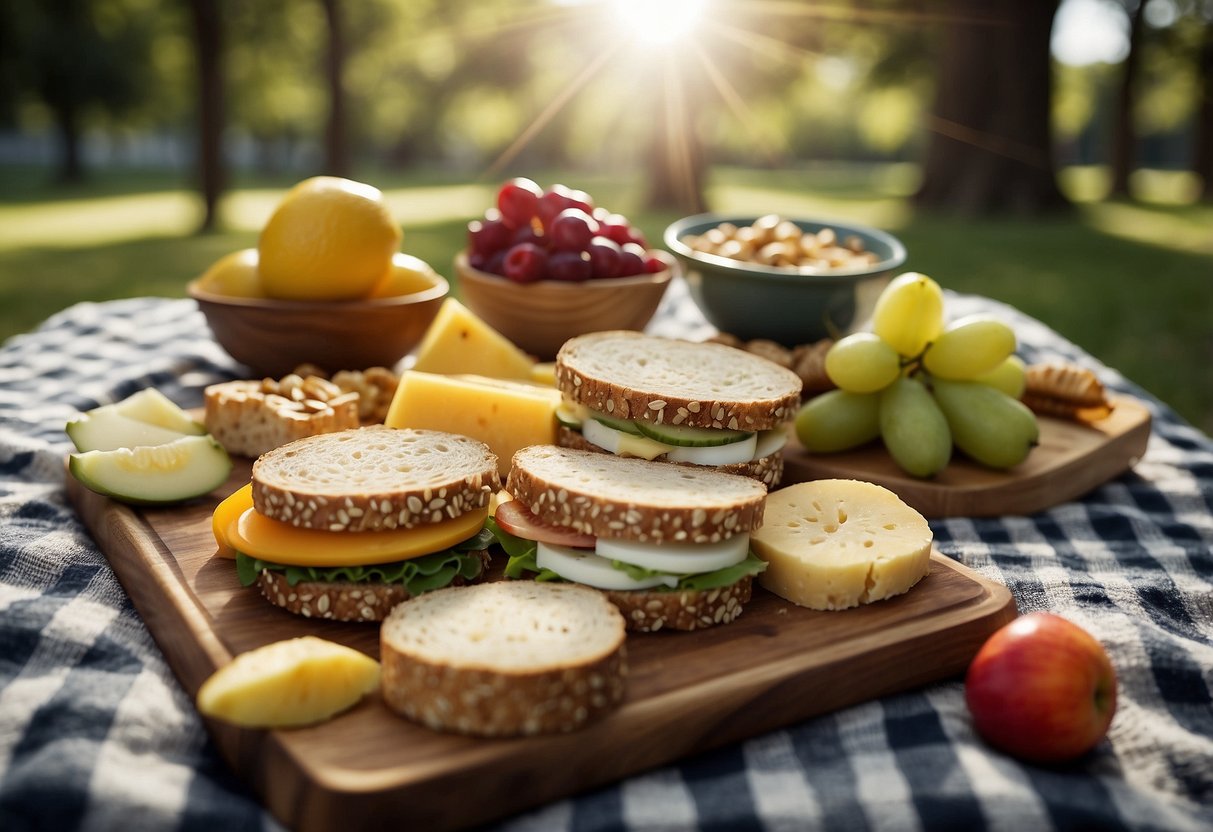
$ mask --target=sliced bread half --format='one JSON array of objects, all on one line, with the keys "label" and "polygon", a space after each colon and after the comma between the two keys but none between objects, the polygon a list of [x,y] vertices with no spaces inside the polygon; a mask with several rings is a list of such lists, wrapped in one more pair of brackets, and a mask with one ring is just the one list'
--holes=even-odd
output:
[{"label": "sliced bread half", "polygon": [[566,397],[593,410],[619,418],[694,427],[754,431],[770,429],[792,420],[799,406],[802,382],[794,372],[762,357],[723,344],[666,339],[629,331],[606,331],[576,337],[566,342],[557,355],[555,370],[556,385]]},{"label": "sliced bread half", "polygon": [[576,729],[612,710],[623,699],[626,673],[625,622],[616,608],[597,591],[569,584],[504,581],[434,591],[394,608],[381,626],[382,692],[387,705],[400,714],[436,730],[489,737],[567,732]]},{"label": "sliced bread half", "polygon": [[767,489],[753,479],[698,466],[670,465],[556,446],[531,446],[514,454],[506,490],[539,517],[559,515],[561,524],[590,535],[642,542],[710,543],[761,527]]},{"label": "sliced bread half", "polygon": [[383,529],[407,529],[455,518],[466,512],[487,506],[490,497],[500,486],[496,457],[483,442],[446,432],[372,426],[302,438],[264,454],[252,465],[253,505],[263,515],[298,527],[334,531],[371,531]]}]

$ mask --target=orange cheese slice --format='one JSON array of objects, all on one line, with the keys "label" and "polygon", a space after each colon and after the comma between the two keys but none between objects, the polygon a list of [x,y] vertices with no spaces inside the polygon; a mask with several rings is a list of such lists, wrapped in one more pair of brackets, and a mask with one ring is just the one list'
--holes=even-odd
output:
[{"label": "orange cheese slice", "polygon": [[250,482],[239,489],[219,504],[212,515],[212,529],[218,548],[217,555],[224,558],[235,559],[236,555],[236,550],[232,548],[227,538],[227,528],[246,510],[253,505],[252,494],[252,486]]},{"label": "orange cheese slice", "polygon": [[220,552],[235,551],[283,565],[320,566],[370,565],[414,558],[446,549],[474,535],[481,529],[488,514],[487,507],[436,524],[405,530],[354,532],[336,532],[298,528],[257,513],[253,507],[251,485],[237,491],[216,509],[213,524]]}]

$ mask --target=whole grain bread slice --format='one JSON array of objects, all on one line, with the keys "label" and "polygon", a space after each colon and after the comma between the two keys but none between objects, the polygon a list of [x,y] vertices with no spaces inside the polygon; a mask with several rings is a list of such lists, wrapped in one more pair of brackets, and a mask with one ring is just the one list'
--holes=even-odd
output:
[{"label": "whole grain bread slice", "polygon": [[502,581],[434,591],[394,608],[381,625],[382,692],[386,704],[399,714],[437,730],[488,737],[567,732],[578,728],[612,710],[623,698],[626,674],[625,623],[617,609],[598,592],[578,585],[518,581]]},{"label": "whole grain bread slice", "polygon": [[[257,585],[266,601],[287,611],[308,618],[352,622],[377,622],[385,618],[392,608],[412,597],[405,586],[397,583],[337,581],[301,581],[292,586],[284,572],[264,568],[258,577]],[[481,570],[479,575],[468,581],[458,574],[449,586],[460,586],[478,581],[486,575],[490,560],[490,555],[487,549],[467,553],[481,560]]]},{"label": "whole grain bread slice", "polygon": [[470,510],[483,508],[500,485],[496,457],[485,444],[471,438],[438,431],[398,429],[377,425],[303,438],[265,453],[252,466],[252,492],[255,509],[263,515],[298,527],[334,531],[371,531],[385,529],[407,529],[452,519]]},{"label": "whole grain bread slice", "polygon": [[575,337],[564,343],[555,360],[556,387],[570,400],[617,418],[697,427],[754,431],[774,428],[791,420],[799,407],[802,381],[794,372],[760,356],[721,344],[667,339],[629,331],[606,331]]},{"label": "whole grain bread slice", "polygon": [[[752,461],[707,467],[721,472],[749,477],[762,483],[770,490],[775,488],[780,484],[784,468],[784,457],[781,450],[767,456]],[[611,453],[585,439],[580,432],[561,425],[557,431],[557,444],[564,447],[606,454]],[[688,462],[672,462],[661,456],[655,459],[661,463],[698,468],[705,467]]]},{"label": "whole grain bread slice", "polygon": [[739,617],[752,595],[753,577],[748,575],[736,582],[723,587],[699,590],[601,590],[608,600],[616,606],[624,617],[629,631],[644,632],[656,632],[662,630],[692,631],[729,623]]},{"label": "whole grain bread slice", "polygon": [[515,452],[506,490],[543,520],[557,523],[594,536],[642,542],[714,542],[761,527],[767,489],[754,479],[698,466],[671,465],[549,445],[536,445]]}]

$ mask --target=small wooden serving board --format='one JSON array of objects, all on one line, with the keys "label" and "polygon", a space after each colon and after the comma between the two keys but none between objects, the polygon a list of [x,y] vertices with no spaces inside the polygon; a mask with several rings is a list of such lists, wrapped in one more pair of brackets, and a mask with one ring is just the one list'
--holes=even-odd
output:
[{"label": "small wooden serving board", "polygon": [[810,454],[794,438],[786,449],[782,485],[827,478],[861,479],[887,487],[928,518],[1019,515],[1035,513],[1083,495],[1130,469],[1145,453],[1151,429],[1151,416],[1144,404],[1130,397],[1115,397],[1111,415],[1090,424],[1039,416],[1040,439],[1025,461],[1010,471],[998,471],[981,466],[956,454],[946,468],[930,480],[914,478],[900,469],[879,442],[851,451],[832,454]]},{"label": "small wooden serving board", "polygon": [[[1017,614],[1010,591],[935,552],[929,575],[904,596],[842,612],[817,612],[799,608],[755,586],[755,598],[734,624],[696,632],[628,635],[629,673],[625,702],[607,718],[570,735],[506,740],[481,740],[434,732],[392,714],[377,693],[325,724],[303,729],[259,731],[212,722],[207,725],[228,762],[285,825],[301,830],[395,826],[423,829],[456,828],[499,818],[699,752],[867,700],[961,674],[986,637]],[[378,658],[378,626],[305,620],[267,604],[255,589],[239,586],[233,561],[216,557],[210,519],[217,502],[249,479],[249,463],[239,461],[229,483],[204,499],[170,509],[134,509],[101,497],[68,478],[68,495],[117,574],[187,692],[193,697],[204,680],[237,654],[277,640],[311,634],[349,645]]]}]

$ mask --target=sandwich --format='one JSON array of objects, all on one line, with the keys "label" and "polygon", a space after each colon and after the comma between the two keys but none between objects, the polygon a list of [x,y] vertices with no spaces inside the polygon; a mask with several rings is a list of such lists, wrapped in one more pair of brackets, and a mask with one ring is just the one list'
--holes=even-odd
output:
[{"label": "sandwich", "polygon": [[496,456],[481,442],[449,433],[370,426],[298,439],[264,454],[253,464],[251,481],[218,506],[212,520],[220,554],[234,558],[240,584],[258,587],[267,601],[301,616],[346,621],[381,621],[396,604],[438,588],[475,582],[485,575],[493,536],[485,527],[490,499],[500,487]]},{"label": "sandwich", "polygon": [[514,455],[505,491],[499,495],[489,526],[508,557],[505,577],[580,583],[602,591],[623,615],[629,630],[647,632],[665,629],[694,630],[734,621],[750,599],[753,579],[767,567],[749,548],[750,533],[761,526],[767,489],[757,480],[704,467],[687,467],[549,445],[524,448]]},{"label": "sandwich", "polygon": [[659,461],[718,468],[724,472],[753,477],[769,487],[777,486],[784,470],[781,450],[789,435],[789,426],[799,407],[802,382],[794,372],[758,355],[721,344],[671,340],[628,331],[607,331],[575,337],[566,342],[556,356],[554,378],[564,400],[559,412],[558,445]]}]

